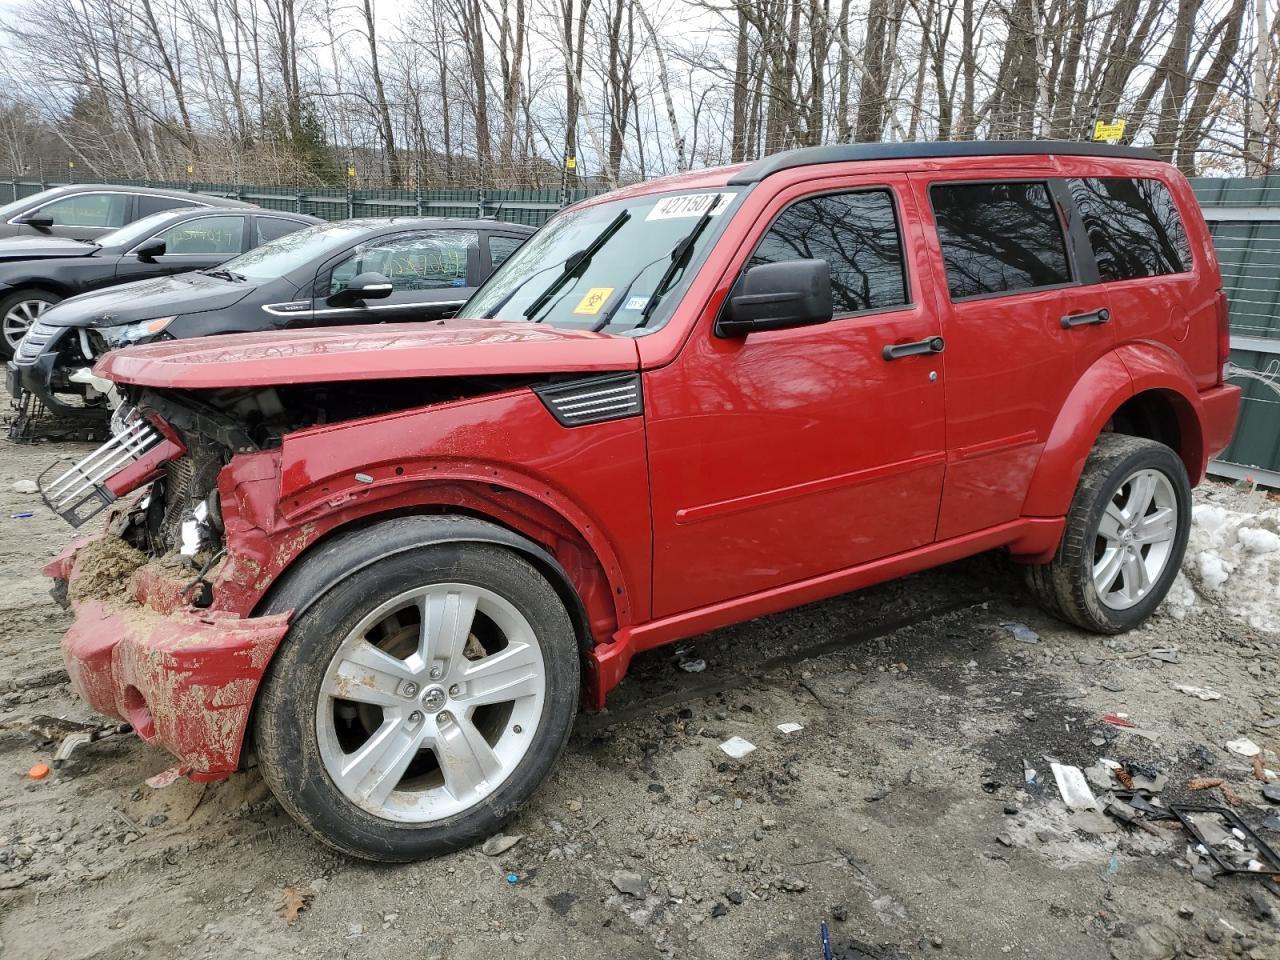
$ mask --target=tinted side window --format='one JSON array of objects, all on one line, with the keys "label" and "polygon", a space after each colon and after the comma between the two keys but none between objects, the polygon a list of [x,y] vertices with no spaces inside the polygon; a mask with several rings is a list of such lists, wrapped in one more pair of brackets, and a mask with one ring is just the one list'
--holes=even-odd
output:
[{"label": "tinted side window", "polygon": [[135,220],[162,211],[184,207],[199,206],[204,205],[197,202],[177,198],[153,195],[145,195],[141,194],[136,196]]},{"label": "tinted side window", "polygon": [[524,238],[492,235],[489,238],[491,266],[495,270],[513,253],[524,243]]},{"label": "tinted side window", "polygon": [[112,228],[123,225],[129,198],[126,194],[78,194],[56,200],[39,208],[39,215],[51,218],[55,226],[105,227]]},{"label": "tinted side window", "polygon": [[158,235],[166,244],[165,255],[237,255],[241,250],[245,218],[240,216],[212,216],[197,219],[173,226]]},{"label": "tinted side window", "polygon": [[475,231],[459,230],[443,230],[393,236],[358,246],[350,256],[333,268],[329,288],[329,294],[343,290],[356,275],[367,272],[381,273],[392,281],[395,292],[466,287],[469,248],[478,247],[479,238]]},{"label": "tinted side window", "polygon": [[1062,227],[1046,182],[995,182],[979,184],[934,185],[930,192],[952,300],[1067,283],[1071,279]]},{"label": "tinted side window", "polygon": [[1171,194],[1162,182],[1152,179],[1101,178],[1068,180],[1072,195],[1081,214],[1103,282],[1177,273],[1191,268],[1191,253],[1186,231]]},{"label": "tinted side window", "polygon": [[255,234],[254,247],[297,231],[308,224],[277,217],[256,216],[255,221]]},{"label": "tinted side window", "polygon": [[800,259],[823,259],[830,265],[834,313],[838,315],[908,303],[901,239],[892,195],[886,188],[820,196],[799,201],[785,210],[774,222],[746,266]]}]

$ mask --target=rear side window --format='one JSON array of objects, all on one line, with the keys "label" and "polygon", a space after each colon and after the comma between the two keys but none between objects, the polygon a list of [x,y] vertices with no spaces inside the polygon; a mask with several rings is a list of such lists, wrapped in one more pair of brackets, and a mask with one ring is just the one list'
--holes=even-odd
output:
[{"label": "rear side window", "polygon": [[931,198],[947,275],[949,293],[953,300],[979,296],[1013,292],[1068,283],[1071,279],[1063,230],[1046,182],[994,182],[977,184],[942,184],[931,187]]},{"label": "rear side window", "polygon": [[490,235],[488,239],[492,269],[496,270],[505,261],[524,243],[524,238],[499,235]]},{"label": "rear side window", "polygon": [[834,314],[839,315],[906,304],[908,300],[901,239],[892,195],[886,188],[814,197],[800,201],[787,208],[771,226],[747,266],[801,259],[823,259],[830,265]]},{"label": "rear side window", "polygon": [[256,216],[255,221],[255,236],[254,247],[297,231],[307,225],[296,221],[275,217]]},{"label": "rear side window", "polygon": [[135,220],[155,213],[183,207],[204,206],[205,204],[186,198],[177,198],[157,195],[139,194],[136,198]]},{"label": "rear side window", "polygon": [[1191,251],[1185,228],[1171,194],[1163,183],[1154,179],[1098,178],[1068,180],[1069,187],[1086,229],[1102,281],[1109,281],[1158,276],[1186,271],[1191,268]]}]

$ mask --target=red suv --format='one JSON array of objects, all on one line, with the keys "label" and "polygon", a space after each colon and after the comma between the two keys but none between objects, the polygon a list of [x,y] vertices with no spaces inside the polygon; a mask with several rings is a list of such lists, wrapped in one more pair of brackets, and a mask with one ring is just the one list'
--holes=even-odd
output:
[{"label": "red suv", "polygon": [[77,616],[63,643],[72,683],[90,704],[171,751],[190,778],[215,781],[238,768],[250,735],[264,776],[285,808],[325,841],[351,854],[388,861],[423,857],[483,838],[536,789],[566,742],[581,699],[599,708],[638,651],[998,547],[1028,566],[1030,587],[1053,614],[1091,632],[1114,633],[1137,626],[1160,603],[1179,567],[1190,524],[1190,490],[1231,436],[1239,391],[1223,382],[1228,316],[1213,245],[1185,178],[1145,150],[1087,144],[942,143],[816,147],[629,187],[563,210],[512,256],[451,321],[174,340],[110,354],[95,368],[125,396],[112,441],[70,471],[55,470],[41,482],[47,501],[75,523],[107,508],[106,533],[70,546],[46,571],[64,584]]}]

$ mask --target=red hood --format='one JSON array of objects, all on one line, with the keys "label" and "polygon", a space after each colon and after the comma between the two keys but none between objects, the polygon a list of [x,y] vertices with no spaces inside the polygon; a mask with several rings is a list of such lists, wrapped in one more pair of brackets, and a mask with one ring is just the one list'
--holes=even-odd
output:
[{"label": "red hood", "polygon": [[147,386],[192,389],[422,377],[631,370],[638,368],[638,352],[634,339],[528,323],[475,320],[448,320],[439,322],[347,327],[224,335],[151,344],[108,353],[95,367],[96,374],[117,382]]}]

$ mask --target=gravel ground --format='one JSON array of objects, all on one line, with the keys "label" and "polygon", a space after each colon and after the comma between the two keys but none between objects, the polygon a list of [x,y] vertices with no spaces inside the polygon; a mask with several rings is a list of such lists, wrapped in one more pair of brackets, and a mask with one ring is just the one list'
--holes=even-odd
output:
[{"label": "gravel ground", "polygon": [[[473,850],[415,865],[386,867],[346,860],[321,847],[287,819],[252,768],[217,786],[144,784],[169,765],[165,755],[125,736],[83,747],[65,769],[35,783],[25,776],[31,764],[50,761],[64,722],[92,719],[69,689],[57,646],[70,618],[50,601],[39,567],[69,538],[69,528],[14,484],[89,446],[0,444],[0,955],[17,958],[243,957],[588,958],[820,958],[819,922],[828,920],[836,958],[1088,958],[1232,957],[1280,960],[1280,887],[1247,876],[1196,882],[1182,831],[1117,829],[1069,814],[1053,782],[1048,757],[1087,768],[1102,758],[1154,766],[1168,776],[1165,799],[1185,798],[1190,777],[1223,777],[1225,787],[1190,795],[1201,802],[1238,802],[1237,812],[1280,849],[1280,807],[1267,804],[1249,761],[1226,751],[1226,742],[1246,736],[1264,747],[1265,766],[1280,770],[1280,738],[1277,635],[1260,631],[1192,579],[1180,585],[1181,602],[1137,632],[1106,640],[1062,626],[1031,607],[1016,569],[991,555],[708,635],[684,647],[708,663],[704,672],[685,672],[670,648],[640,657],[605,713],[583,716],[556,772],[506,830],[521,841],[496,857]],[[1259,506],[1227,486],[1198,490],[1197,502]],[[735,734],[757,746],[744,760],[730,760],[717,746]],[[1039,642],[1019,642],[1002,623],[1030,626]],[[1139,734],[1101,722],[1103,715],[1128,714]],[[1203,701],[1174,686],[1211,687],[1222,699]],[[285,901],[303,907],[291,924],[280,915]],[[1037,784],[1024,784],[1024,764],[1037,770]],[[804,725],[788,735],[775,728],[786,721]]]}]

